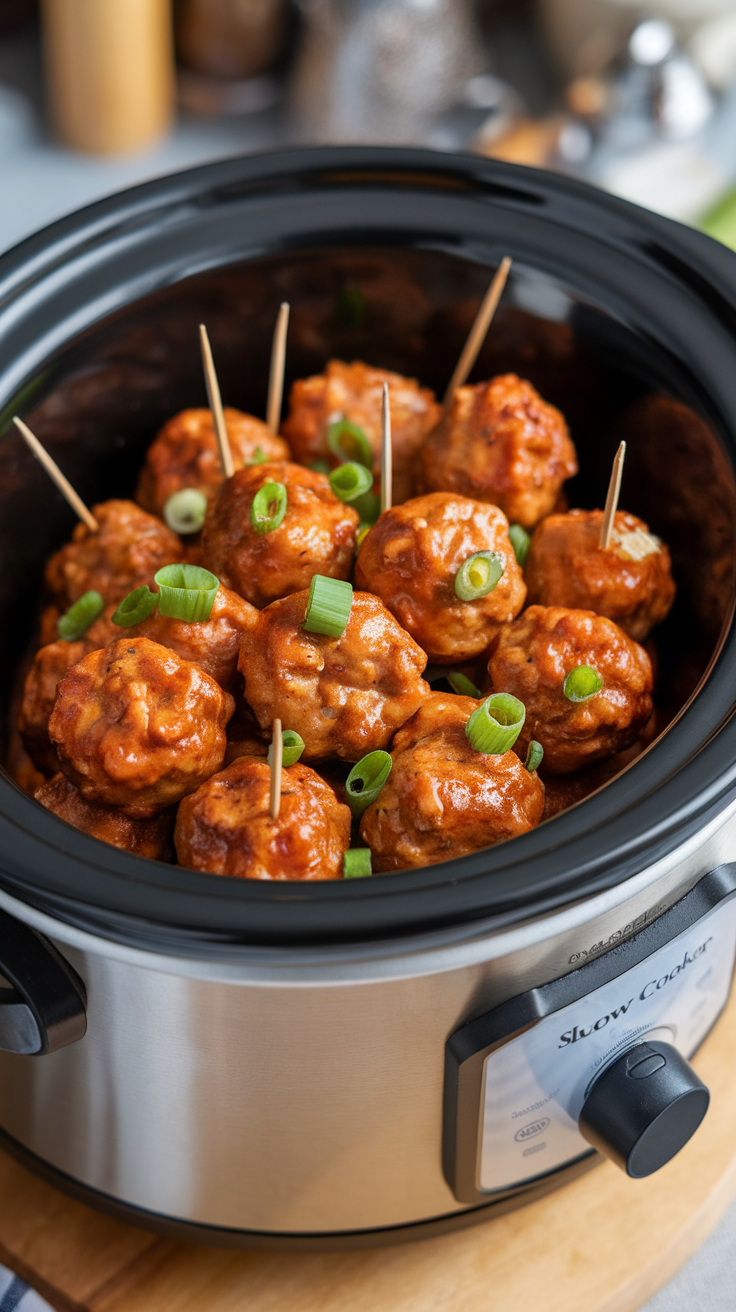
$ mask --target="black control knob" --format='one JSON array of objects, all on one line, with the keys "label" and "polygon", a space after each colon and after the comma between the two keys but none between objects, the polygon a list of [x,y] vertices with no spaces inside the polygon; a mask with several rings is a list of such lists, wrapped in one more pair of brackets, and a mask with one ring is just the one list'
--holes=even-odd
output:
[{"label": "black control knob", "polygon": [[710,1095],[685,1058],[669,1043],[652,1040],[640,1043],[628,1050],[601,1074],[585,1100],[579,1120],[580,1132],[591,1144],[634,1178],[643,1178],[653,1173],[675,1156],[698,1128],[708,1108]]}]

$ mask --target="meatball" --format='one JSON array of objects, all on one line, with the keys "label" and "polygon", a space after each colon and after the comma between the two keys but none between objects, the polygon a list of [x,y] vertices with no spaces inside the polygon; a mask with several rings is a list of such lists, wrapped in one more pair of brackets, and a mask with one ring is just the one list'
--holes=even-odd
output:
[{"label": "meatball", "polygon": [[659,539],[651,535],[646,524],[635,516],[621,511],[616,513],[609,550],[601,550],[598,544],[604,512],[574,510],[564,514],[552,515],[543,520],[533,535],[525,571],[530,603],[592,610],[615,621],[631,637],[642,643],[653,627],[666,617],[674,599],[675,586],[671,576],[669,552]]},{"label": "meatball", "polygon": [[[526,588],[508,536],[508,523],[499,508],[445,492],[436,492],[411,500],[382,514],[363,540],[356,567],[356,587],[377,594],[433,662],[448,664],[469,660],[485,651],[499,625],[516,617],[525,602]],[[463,562],[472,554],[485,551],[497,553],[503,558],[504,571],[496,587],[484,597],[467,601],[460,600],[455,591],[455,578]]]},{"label": "meatball", "polygon": [[147,818],[180,800],[221,767],[226,747],[225,727],[234,710],[233,698],[199,667],[147,638],[122,638],[106,649],[88,654],[68,670],[59,683],[55,705],[49,723],[49,736],[57,748],[62,769],[88,800],[119,807],[132,818]]},{"label": "meatball", "polygon": [[[163,616],[157,611],[147,619],[125,630],[129,635],[146,637],[176,652],[183,658],[196,664],[224,688],[232,692],[236,686],[239,651],[243,633],[257,621],[257,610],[237,594],[220,585],[216,594],[209,620],[200,622],[186,622]],[[116,637],[122,636],[122,630],[117,628]]]},{"label": "meatball", "polygon": [[147,582],[158,569],[183,558],[181,540],[158,519],[144,511],[132,501],[111,500],[93,507],[93,513],[99,525],[99,531],[93,533],[82,522],[75,527],[72,541],[51,557],[46,569],[46,582],[58,605],[64,611],[90,589],[97,590],[107,602],[118,602],[135,588]]},{"label": "meatball", "polygon": [[[544,747],[544,768],[551,773],[568,773],[608,757],[632,745],[651,715],[653,679],[649,655],[612,621],[588,611],[534,605],[499,632],[487,667],[494,691],[514,694],[526,707],[526,721],[515,748],[523,756],[532,738]],[[603,681],[600,691],[583,701],[570,701],[562,688],[569,673],[581,665],[592,667]]]},{"label": "meatball", "polygon": [[577,472],[576,452],[562,414],[542,399],[531,384],[510,373],[483,383],[456,389],[451,409],[425,441],[418,459],[417,492],[446,490],[500,506],[509,520],[530,528],[552,511],[564,481]]},{"label": "meatball", "polygon": [[[226,482],[206,518],[201,541],[202,563],[228,586],[259,608],[308,586],[315,572],[345,580],[349,578],[353,564],[359,513],[334,495],[327,477],[290,462],[273,462],[242,469]],[[259,533],[251,525],[251,505],[256,494],[266,483],[281,483],[286,487],[287,505],[283,521],[271,532]]]},{"label": "meatball", "polygon": [[330,786],[314,771],[300,762],[283,770],[280,813],[275,821],[270,816],[270,768],[266,760],[242,756],[202,785],[179,805],[175,831],[175,843],[179,864],[210,873],[251,879],[296,880],[340,879],[344,854],[350,843],[351,815],[348,807],[338,800]]},{"label": "meatball", "polygon": [[78,788],[60,772],[35,791],[35,797],[43,806],[71,825],[109,844],[143,857],[160,860],[170,860],[172,855],[173,807],[147,819],[132,819],[117,808],[86,800]]},{"label": "meatball", "polygon": [[280,430],[289,442],[296,459],[307,464],[324,457],[337,464],[327,444],[327,431],[332,423],[342,419],[361,428],[374,451],[373,474],[379,479],[381,471],[382,403],[383,384],[388,383],[391,414],[393,462],[392,498],[396,504],[412,496],[415,458],[426,436],[439,421],[442,412],[432,391],[419,386],[416,381],[388,371],[371,367],[359,361],[348,364],[338,360],[330,360],[324,374],[296,381],[291,390],[288,415]]},{"label": "meatball", "polygon": [[305,742],[304,759],[318,761],[333,757],[355,762],[374,749],[385,749],[396,730],[414,713],[430,689],[421,676],[427,662],[426,655],[377,598],[364,592],[354,592],[350,616],[344,634],[337,640],[303,629],[308,594],[307,590],[273,603],[260,614],[257,624],[243,637],[239,667],[245,679],[245,695],[263,730],[269,730],[275,717],[280,717],[284,726],[299,733]]},{"label": "meatball", "polygon": [[[190,488],[201,490],[209,499],[213,498],[224,479],[212,415],[210,409],[188,409],[168,420],[148,449],[136,491],[136,500],[148,511],[160,515],[167,500],[173,493]],[[272,433],[263,421],[234,409],[226,408],[223,412],[235,469],[240,469],[254,459],[280,460],[289,458],[290,452],[286,442]]]},{"label": "meatball", "polygon": [[466,735],[466,725],[473,711],[482,703],[468,697],[433,693],[396,735],[393,741],[391,774],[375,802],[366,810],[361,823],[361,836],[371,849],[375,871],[388,871],[432,864],[471,853],[531,830],[541,821],[544,807],[544,787],[536,773],[529,772],[512,750],[500,755],[486,754],[473,748]]}]

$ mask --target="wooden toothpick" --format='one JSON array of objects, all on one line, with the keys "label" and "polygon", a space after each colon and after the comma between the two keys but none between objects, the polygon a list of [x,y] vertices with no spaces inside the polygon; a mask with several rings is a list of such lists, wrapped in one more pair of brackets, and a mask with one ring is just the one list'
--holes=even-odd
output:
[{"label": "wooden toothpick", "polygon": [[392,507],[392,445],[390,405],[388,384],[384,382],[382,401],[382,447],[380,513]]},{"label": "wooden toothpick", "polygon": [[472,369],[483,343],[504,290],[512,262],[511,257],[504,257],[490,285],[481,305],[446,391],[443,402],[445,412],[451,405],[455,391],[464,384]]},{"label": "wooden toothpick", "polygon": [[84,523],[91,532],[99,532],[99,524],[85,504],[63,474],[55,462],[25,423],[19,417],[14,416],[13,421],[33,453],[45,469],[80,520]]},{"label": "wooden toothpick", "polygon": [[230,479],[235,471],[226,427],[219,386],[208,336],[205,325],[200,324],[200,341],[207,393],[217,439],[221,462],[225,477]]},{"label": "wooden toothpick", "polygon": [[270,814],[272,820],[276,820],[279,816],[281,800],[282,772],[283,760],[283,742],[282,727],[280,718],[275,718],[273,722],[272,739],[272,748],[270,768],[271,772],[270,785]]},{"label": "wooden toothpick", "polygon": [[606,551],[610,546],[611,536],[620,493],[624,460],[626,452],[626,442],[622,440],[614,459],[599,537],[599,548]]},{"label": "wooden toothpick", "polygon": [[270,368],[266,423],[271,432],[278,433],[283,397],[287,334],[288,330],[290,307],[287,302],[281,304],[274,332]]}]

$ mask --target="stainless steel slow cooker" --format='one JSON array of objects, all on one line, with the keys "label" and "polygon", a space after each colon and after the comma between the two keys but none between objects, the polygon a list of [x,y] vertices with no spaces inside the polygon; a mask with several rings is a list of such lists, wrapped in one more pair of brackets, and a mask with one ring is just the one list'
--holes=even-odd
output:
[{"label": "stainless steel slow cooker", "polygon": [[31,634],[45,556],[70,534],[71,514],[8,426],[11,414],[22,413],[88,502],[131,492],[143,451],[159,425],[179,408],[204,404],[195,326],[207,321],[227,403],[262,413],[271,327],[280,300],[291,301],[290,376],[319,371],[330,355],[382,364],[443,390],[491,269],[505,253],[515,260],[508,293],[473,376],[517,370],[567,414],[584,471],[570,487],[571,504],[601,504],[612,453],[623,435],[630,446],[623,501],[672,547],[679,599],[658,639],[659,699],[666,730],[626,771],[591,797],[521,838],[465,858],[420,870],[345,882],[274,884],[217,878],[134,857],[68,827],[3,775],[0,779],[0,1122],[3,1143],[67,1189],[138,1222],[213,1242],[256,1247],[384,1243],[469,1223],[555,1187],[608,1154],[633,1176],[647,1175],[679,1149],[703,1117],[709,1096],[687,1061],[718,1017],[730,989],[736,939],[736,640],[732,627],[736,504],[736,257],[703,237],[567,179],[476,158],[411,150],[332,148],[228,161],[142,186],[58,223],[0,259],[0,655],[6,704]]}]

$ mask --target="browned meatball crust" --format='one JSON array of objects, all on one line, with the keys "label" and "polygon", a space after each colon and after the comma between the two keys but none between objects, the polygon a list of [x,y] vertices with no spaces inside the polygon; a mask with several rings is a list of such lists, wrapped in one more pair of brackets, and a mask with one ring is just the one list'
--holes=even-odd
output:
[{"label": "browned meatball crust", "polygon": [[174,822],[174,810],[170,808],[148,819],[133,819],[117,808],[86,800],[80,791],[61,772],[36,790],[35,797],[43,806],[76,828],[100,840],[139,856],[160,860],[170,860],[172,853],[172,834]]},{"label": "browned meatball crust", "polygon": [[[259,612],[239,595],[220,585],[216,594],[209,620],[198,622],[186,622],[163,616],[157,611],[147,619],[125,630],[128,635],[146,637],[176,652],[183,658],[196,664],[228,691],[234,691],[237,680],[237,666],[241,641],[244,632],[255,624]],[[115,636],[121,637],[124,631],[118,628]]]},{"label": "browned meatball crust", "polygon": [[393,763],[391,773],[376,801],[366,811],[361,823],[361,836],[372,850],[374,871],[388,871],[432,864],[468,854],[531,830],[541,821],[544,807],[544,787],[536,773],[529,773],[513,750],[499,756],[482,753],[471,746],[464,729],[473,711],[482,703],[468,697],[433,693],[395,736],[391,753]]},{"label": "browned meatball crust", "polygon": [[[209,499],[213,498],[224,479],[212,415],[210,409],[189,409],[178,414],[167,422],[148,449],[136,491],[136,500],[148,511],[160,515],[168,498],[177,491],[190,488],[201,490]],[[235,469],[240,469],[254,459],[280,460],[289,458],[290,452],[286,441],[272,433],[263,421],[235,409],[225,408],[224,413],[227,432]]]},{"label": "browned meatball crust", "polygon": [[392,494],[395,505],[412,495],[415,457],[426,436],[439,420],[442,411],[431,390],[419,386],[417,382],[386,370],[371,367],[359,361],[348,364],[338,360],[330,360],[323,374],[296,381],[291,390],[288,415],[280,430],[289,442],[296,459],[307,465],[326,457],[331,463],[338,464],[327,446],[327,430],[334,421],[345,420],[364,430],[374,454],[373,473],[378,481],[381,472],[382,396],[384,382],[388,384],[391,413],[393,457]]},{"label": "browned meatball crust", "polygon": [[62,770],[89,800],[119,807],[132,818],[148,818],[193,791],[222,765],[226,744],[225,727],[235,707],[232,697],[198,666],[147,638],[123,638],[102,651],[92,652],[70,668],[61,679],[49,725],[49,737],[57,747]]},{"label": "browned meatball crust", "polygon": [[[314,573],[347,580],[353,565],[358,513],[335,496],[325,476],[290,462],[271,462],[241,470],[225,483],[206,518],[201,541],[202,563],[228,586],[259,608],[308,586]],[[251,505],[258,490],[269,482],[284,484],[287,492],[287,509],[280,525],[268,533],[259,533],[251,526]]]},{"label": "browned meatball crust", "polygon": [[300,734],[305,743],[304,760],[317,761],[335,757],[355,762],[374,749],[385,749],[395,731],[414,713],[430,689],[421,676],[427,662],[426,655],[376,597],[363,592],[354,592],[350,617],[343,636],[335,639],[303,630],[308,591],[303,591],[274,603],[260,613],[257,624],[243,638],[239,667],[245,679],[245,695],[263,730],[270,730],[274,717]]},{"label": "browned meatball crust", "polygon": [[650,534],[646,522],[624,511],[616,512],[610,547],[603,551],[598,545],[604,512],[574,510],[564,514],[551,515],[543,520],[534,533],[525,570],[530,603],[592,610],[613,620],[636,641],[643,642],[653,627],[664,619],[670,610],[675,593],[668,550],[659,539]]},{"label": "browned meatball crust", "polygon": [[[525,602],[526,588],[508,536],[508,522],[498,507],[444,492],[436,492],[410,500],[383,513],[363,540],[355,569],[356,587],[379,596],[434,663],[447,664],[469,660],[485,651],[499,625],[516,617]],[[455,593],[455,576],[466,558],[482,550],[500,553],[504,560],[504,573],[494,590],[478,600],[462,601]]]},{"label": "browned meatball crust", "polygon": [[174,840],[180,865],[212,873],[252,879],[295,880],[340,879],[344,854],[350,843],[351,818],[349,808],[338,800],[330,786],[315,772],[300,762],[283,770],[280,812],[275,821],[270,814],[270,769],[266,760],[242,756],[184,800],[178,810]]},{"label": "browned meatball crust", "polygon": [[[487,667],[494,692],[512,693],[526,706],[526,720],[515,749],[523,757],[532,738],[544,747],[544,769],[552,773],[567,773],[606,758],[632,745],[652,713],[652,667],[646,651],[624,633],[613,621],[589,611],[535,605],[527,609],[519,618],[499,632]],[[594,668],[603,680],[602,690],[585,701],[575,703],[565,696],[563,686],[568,673],[582,664]]]},{"label": "browned meatball crust", "polygon": [[510,373],[484,383],[461,387],[455,392],[451,409],[425,441],[418,458],[417,493],[444,489],[500,506],[509,521],[530,528],[552,511],[564,481],[577,472],[576,452],[562,414],[542,399],[531,384]]},{"label": "browned meatball crust", "polygon": [[51,557],[46,569],[46,583],[63,612],[91,588],[98,591],[107,602],[118,602],[133,589],[147,582],[161,566],[183,560],[181,540],[158,519],[144,511],[132,501],[110,500],[93,507],[93,514],[99,525],[99,532],[93,532],[82,522],[76,526],[71,542]]}]

